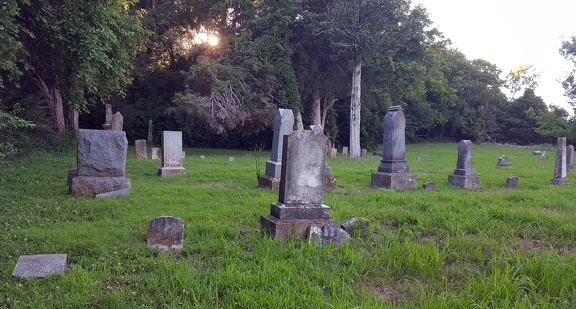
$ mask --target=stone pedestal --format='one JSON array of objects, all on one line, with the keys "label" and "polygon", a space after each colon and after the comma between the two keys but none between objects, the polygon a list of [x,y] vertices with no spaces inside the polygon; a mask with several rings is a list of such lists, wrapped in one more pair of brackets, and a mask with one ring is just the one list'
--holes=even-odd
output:
[{"label": "stone pedestal", "polygon": [[478,176],[471,176],[453,175],[449,175],[448,178],[448,184],[451,185],[457,186],[464,189],[475,189],[480,188],[480,177]]},{"label": "stone pedestal", "polygon": [[281,220],[271,215],[261,216],[260,222],[262,229],[268,234],[281,239],[287,239],[291,237],[298,239],[304,238],[306,236],[308,228],[312,226],[316,226],[319,227],[331,224],[339,224],[335,221],[330,219],[309,219],[287,220]]},{"label": "stone pedestal", "polygon": [[186,174],[186,169],[182,167],[162,167],[158,169],[158,175],[164,177],[181,176],[185,176]]},{"label": "stone pedestal", "polygon": [[277,178],[271,177],[267,175],[259,175],[258,178],[258,187],[263,188],[270,188],[273,190],[279,190],[280,180],[280,178]]},{"label": "stone pedestal", "polygon": [[80,176],[72,178],[70,189],[71,194],[77,196],[89,196],[94,197],[97,195],[109,192],[121,190],[128,190],[123,192],[129,193],[131,186],[131,180],[125,177],[102,177]]},{"label": "stone pedestal", "polygon": [[377,172],[371,174],[371,187],[387,188],[396,190],[409,189],[416,189],[417,185],[417,177],[415,174],[407,173],[393,173]]}]

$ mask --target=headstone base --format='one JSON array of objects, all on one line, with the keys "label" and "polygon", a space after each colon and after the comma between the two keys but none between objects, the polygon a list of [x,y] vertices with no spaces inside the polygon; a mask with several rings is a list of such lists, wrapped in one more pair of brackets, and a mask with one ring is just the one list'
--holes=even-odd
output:
[{"label": "headstone base", "polygon": [[276,178],[266,175],[258,175],[258,187],[261,188],[270,188],[273,190],[279,190],[280,180],[280,178]]},{"label": "headstone base", "polygon": [[508,162],[504,163],[498,163],[497,166],[504,167],[508,167],[512,166],[512,163]]},{"label": "headstone base", "polygon": [[574,166],[573,164],[567,164],[567,169],[566,167],[567,172],[573,172],[575,171]]},{"label": "headstone base", "polygon": [[325,176],[324,179],[324,190],[335,190],[337,186],[337,181],[335,177],[329,176]]},{"label": "headstone base", "polygon": [[332,219],[279,219],[271,215],[261,216],[260,222],[262,229],[268,234],[276,238],[285,239],[292,237],[296,239],[301,239],[306,237],[308,228],[314,226],[320,227],[331,224],[340,224]]},{"label": "headstone base", "polygon": [[68,194],[71,194],[72,191],[71,190],[72,179],[78,176],[78,174],[77,169],[73,168],[75,169],[69,169],[67,182],[68,190]]},{"label": "headstone base", "polygon": [[274,202],[271,206],[270,214],[275,217],[283,220],[304,219],[330,219],[330,209],[327,205],[321,204],[286,204],[278,202]]},{"label": "headstone base", "polygon": [[186,169],[182,167],[162,167],[158,169],[158,176],[166,177],[179,176],[185,176],[186,174]]},{"label": "headstone base", "polygon": [[393,190],[412,189],[416,189],[417,183],[417,175],[409,173],[393,173],[377,172],[371,174],[371,186],[373,187],[395,189]]},{"label": "headstone base", "polygon": [[101,177],[77,176],[72,179],[70,190],[71,194],[75,196],[89,196],[93,197],[100,194],[114,191],[127,190],[122,192],[130,193],[131,185],[130,179],[123,177]]},{"label": "headstone base", "polygon": [[451,185],[457,186],[463,189],[475,189],[480,188],[480,177],[478,176],[467,176],[455,175],[452,175],[448,176],[448,184]]},{"label": "headstone base", "polygon": [[550,183],[552,185],[569,185],[569,179],[567,178],[553,178]]}]

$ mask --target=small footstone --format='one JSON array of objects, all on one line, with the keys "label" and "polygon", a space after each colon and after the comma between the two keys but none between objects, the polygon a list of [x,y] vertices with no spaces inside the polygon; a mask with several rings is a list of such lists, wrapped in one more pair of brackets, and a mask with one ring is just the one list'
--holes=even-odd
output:
[{"label": "small footstone", "polygon": [[205,159],[205,156],[204,155],[200,155],[200,159]]},{"label": "small footstone", "polygon": [[509,176],[506,181],[505,187],[508,188],[515,188],[517,187],[518,179],[516,176]]},{"label": "small footstone", "polygon": [[173,250],[179,250],[183,248],[184,228],[184,222],[182,219],[170,216],[160,216],[148,221],[148,231],[147,246],[150,248],[158,248],[164,251]]},{"label": "small footstone", "polygon": [[24,255],[20,256],[16,265],[13,271],[12,276],[25,278],[34,277],[38,278],[47,276],[58,273],[64,273],[66,269],[67,254],[42,254],[38,255]]},{"label": "small footstone", "polygon": [[435,183],[433,182],[427,182],[423,184],[423,188],[426,190],[431,191],[435,191]]},{"label": "small footstone", "polygon": [[237,159],[234,157],[229,157],[228,160],[230,161],[234,161]]}]

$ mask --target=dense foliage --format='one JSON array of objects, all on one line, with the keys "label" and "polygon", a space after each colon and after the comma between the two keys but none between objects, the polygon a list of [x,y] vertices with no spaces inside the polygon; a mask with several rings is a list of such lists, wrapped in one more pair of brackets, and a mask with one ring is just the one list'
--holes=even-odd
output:
[{"label": "dense foliage", "polygon": [[[73,112],[81,110],[80,127],[100,128],[104,120],[102,103],[112,103],[125,117],[125,129],[130,140],[146,136],[148,120],[153,119],[156,130],[183,130],[186,145],[237,148],[250,148],[269,140],[275,108],[291,108],[303,124],[321,124],[336,146],[350,146],[352,158],[359,148],[377,148],[381,144],[382,120],[390,105],[403,105],[407,119],[407,136],[410,141],[474,139],[479,142],[504,142],[522,144],[550,142],[559,134],[574,137],[573,120],[566,111],[534,95],[538,77],[531,65],[520,66],[503,79],[497,66],[484,59],[469,59],[435,28],[424,7],[414,7],[406,0],[259,0],[106,1],[91,5],[75,0],[5,0],[0,15],[0,37],[3,43],[0,47],[0,110],[33,122],[50,125],[58,135],[64,135],[65,126],[73,125]],[[564,42],[560,53],[570,60],[575,58],[573,38]],[[574,74],[570,74],[563,83],[568,97],[574,100]],[[15,115],[13,110],[28,111]]]}]

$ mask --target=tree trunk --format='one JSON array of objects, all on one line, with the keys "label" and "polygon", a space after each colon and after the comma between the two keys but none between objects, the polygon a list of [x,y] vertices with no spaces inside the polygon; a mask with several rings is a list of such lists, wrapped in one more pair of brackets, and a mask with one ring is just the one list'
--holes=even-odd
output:
[{"label": "tree trunk", "polygon": [[304,130],[303,122],[300,110],[297,111],[295,126],[296,126],[296,130]]},{"label": "tree trunk", "polygon": [[325,127],[327,115],[327,112],[332,108],[337,100],[332,95],[330,98],[326,98],[324,101],[324,107],[322,111],[321,124],[324,129]]},{"label": "tree trunk", "polygon": [[351,103],[350,104],[350,147],[349,151],[350,155],[350,160],[360,160],[361,155],[360,142],[360,129],[361,91],[361,74],[362,60],[360,54],[355,56],[352,78]]},{"label": "tree trunk", "polygon": [[318,54],[316,50],[310,52],[310,72],[312,77],[313,99],[313,108],[312,121],[312,125],[321,125],[321,105],[320,92],[318,84],[316,80],[316,76],[318,71]]},{"label": "tree trunk", "polygon": [[77,136],[79,129],[79,113],[76,109],[72,108],[70,108],[69,113],[69,121],[72,128],[74,130],[75,136]]},{"label": "tree trunk", "polygon": [[315,125],[321,125],[322,122],[321,117],[321,101],[319,93],[319,90],[317,86],[314,86],[313,95],[313,111],[312,124]]},{"label": "tree trunk", "polygon": [[63,102],[61,94],[58,88],[54,87],[49,87],[44,81],[41,77],[38,76],[34,79],[42,94],[47,102],[52,120],[54,128],[58,136],[62,137],[65,133],[65,119],[64,115]]}]

